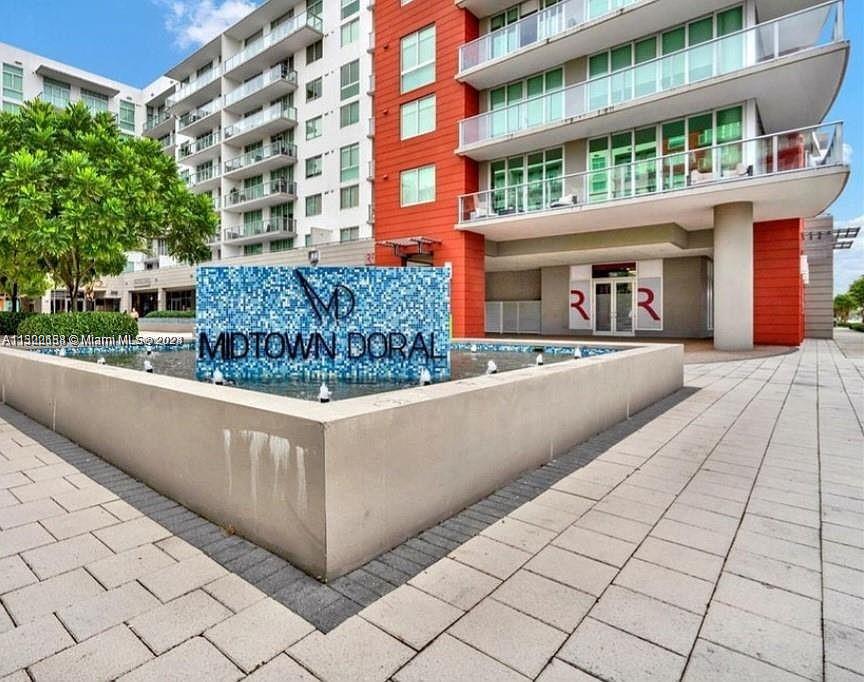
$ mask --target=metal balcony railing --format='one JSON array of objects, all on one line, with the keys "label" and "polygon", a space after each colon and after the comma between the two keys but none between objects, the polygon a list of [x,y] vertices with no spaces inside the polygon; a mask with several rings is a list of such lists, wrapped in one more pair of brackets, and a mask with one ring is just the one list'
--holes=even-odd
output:
[{"label": "metal balcony railing", "polygon": [[225,128],[225,140],[255,129],[270,122],[275,121],[281,118],[287,121],[297,121],[297,112],[295,107],[288,107],[281,104],[275,104],[259,112]]},{"label": "metal balcony railing", "polygon": [[245,238],[277,233],[283,233],[292,234],[296,233],[296,220],[289,217],[275,217],[268,220],[256,221],[243,225],[225,228],[223,231],[223,241],[229,241]]},{"label": "metal balcony railing", "polygon": [[212,167],[204,169],[195,173],[181,173],[181,176],[189,187],[193,187],[207,181],[221,177],[220,176],[220,170],[217,165],[212,166]]},{"label": "metal balcony railing", "polygon": [[787,172],[845,165],[842,138],[842,123],[837,122],[705,147],[700,149],[666,155],[602,169],[593,170],[463,195],[459,199],[459,223],[466,223],[543,211],[560,210],[617,200],[654,195],[693,188],[782,174]]},{"label": "metal balcony railing", "polygon": [[156,115],[148,117],[144,125],[143,131],[146,132],[155,128],[172,118],[172,114],[166,110]]},{"label": "metal balcony railing", "polygon": [[179,117],[178,121],[180,129],[184,128],[201,120],[215,113],[219,110],[219,105],[218,101],[213,101],[204,106],[192,110]]},{"label": "metal balcony railing", "polygon": [[166,100],[166,106],[170,108],[197,91],[203,88],[221,77],[219,69],[215,67],[204,74],[178,88],[174,94]]},{"label": "metal balcony railing", "polygon": [[319,16],[304,12],[288,20],[266,35],[246,47],[237,54],[226,60],[223,65],[223,73],[228,73],[245,62],[251,59],[292,34],[307,26],[323,33],[323,21]]},{"label": "metal balcony railing", "polygon": [[225,95],[225,106],[228,107],[256,92],[262,90],[273,83],[282,80],[296,85],[297,81],[297,75],[296,71],[289,70],[287,66],[280,64],[268,70]]},{"label": "metal balcony railing", "polygon": [[243,154],[237,157],[227,160],[224,165],[225,171],[227,173],[238,170],[245,167],[254,165],[267,159],[282,156],[286,158],[286,161],[290,159],[296,159],[296,145],[289,143],[274,143]]},{"label": "metal balcony railing", "polygon": [[279,194],[289,194],[296,195],[296,183],[290,182],[282,177],[271,181],[240,189],[232,189],[224,199],[224,204],[226,208],[236,206],[248,202],[257,200],[266,197]]},{"label": "metal balcony railing", "polygon": [[564,1],[525,17],[516,22],[486,34],[461,46],[459,50],[460,72],[476,67],[487,62],[507,56],[525,47],[541,43],[562,33],[633,4],[638,0],[564,0]]},{"label": "metal balcony railing", "polygon": [[214,131],[209,134],[196,140],[183,143],[179,149],[179,158],[182,159],[194,154],[205,150],[219,144],[221,140],[220,131]]},{"label": "metal balcony railing", "polygon": [[460,121],[460,146],[490,142],[498,138],[587,115],[617,105],[733,72],[805,50],[834,43],[843,40],[843,0],[829,2],[736,32],[618,71],[496,109]]}]

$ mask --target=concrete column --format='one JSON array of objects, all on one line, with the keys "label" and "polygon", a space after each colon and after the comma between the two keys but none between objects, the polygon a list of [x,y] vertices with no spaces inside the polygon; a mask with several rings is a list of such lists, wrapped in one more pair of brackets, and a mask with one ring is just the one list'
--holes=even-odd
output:
[{"label": "concrete column", "polygon": [[160,287],[157,291],[157,310],[166,310],[166,290]]},{"label": "concrete column", "polygon": [[754,281],[753,258],[753,203],[741,202],[714,206],[714,346],[719,350],[747,350],[753,348],[753,326],[754,306],[753,295]]}]

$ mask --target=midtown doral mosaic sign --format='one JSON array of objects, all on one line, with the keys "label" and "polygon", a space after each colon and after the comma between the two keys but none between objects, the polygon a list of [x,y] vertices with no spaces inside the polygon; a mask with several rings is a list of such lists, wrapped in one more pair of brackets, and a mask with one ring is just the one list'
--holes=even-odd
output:
[{"label": "midtown doral mosaic sign", "polygon": [[298,268],[278,266],[272,267],[200,267],[198,271],[196,335],[199,377],[210,376],[217,367],[228,378],[279,378],[319,374],[353,377],[373,376],[415,378],[424,366],[438,379],[449,374],[449,271],[437,268],[400,268],[332,267]]}]

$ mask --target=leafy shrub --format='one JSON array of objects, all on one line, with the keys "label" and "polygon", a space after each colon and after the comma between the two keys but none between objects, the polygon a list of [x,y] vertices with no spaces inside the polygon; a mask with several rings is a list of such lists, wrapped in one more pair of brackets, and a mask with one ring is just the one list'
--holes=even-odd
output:
[{"label": "leafy shrub", "polygon": [[860,332],[864,332],[864,323],[848,323],[847,326],[849,329]]},{"label": "leafy shrub", "polygon": [[195,318],[197,312],[193,311],[181,311],[159,310],[155,310],[148,313],[144,318]]},{"label": "leafy shrub", "polygon": [[109,312],[76,312],[72,313],[43,314],[31,316],[19,325],[18,335],[70,336],[70,335],[102,337],[137,336],[138,332],[138,323],[125,313]]},{"label": "leafy shrub", "polygon": [[0,311],[0,336],[5,335],[15,335],[20,324],[27,318],[37,314],[29,312],[20,312]]}]

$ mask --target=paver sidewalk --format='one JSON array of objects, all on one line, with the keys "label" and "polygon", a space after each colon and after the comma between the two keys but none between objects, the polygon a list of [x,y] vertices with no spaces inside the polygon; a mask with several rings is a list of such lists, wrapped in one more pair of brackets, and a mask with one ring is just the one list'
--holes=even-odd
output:
[{"label": "paver sidewalk", "polygon": [[537,496],[326,634],[79,471],[0,418],[0,674],[14,680],[236,680],[452,680],[847,680],[864,679],[864,387],[860,361],[846,358],[833,342],[807,342],[799,352],[774,358],[688,366],[681,400],[622,440],[610,438],[606,451]]}]

